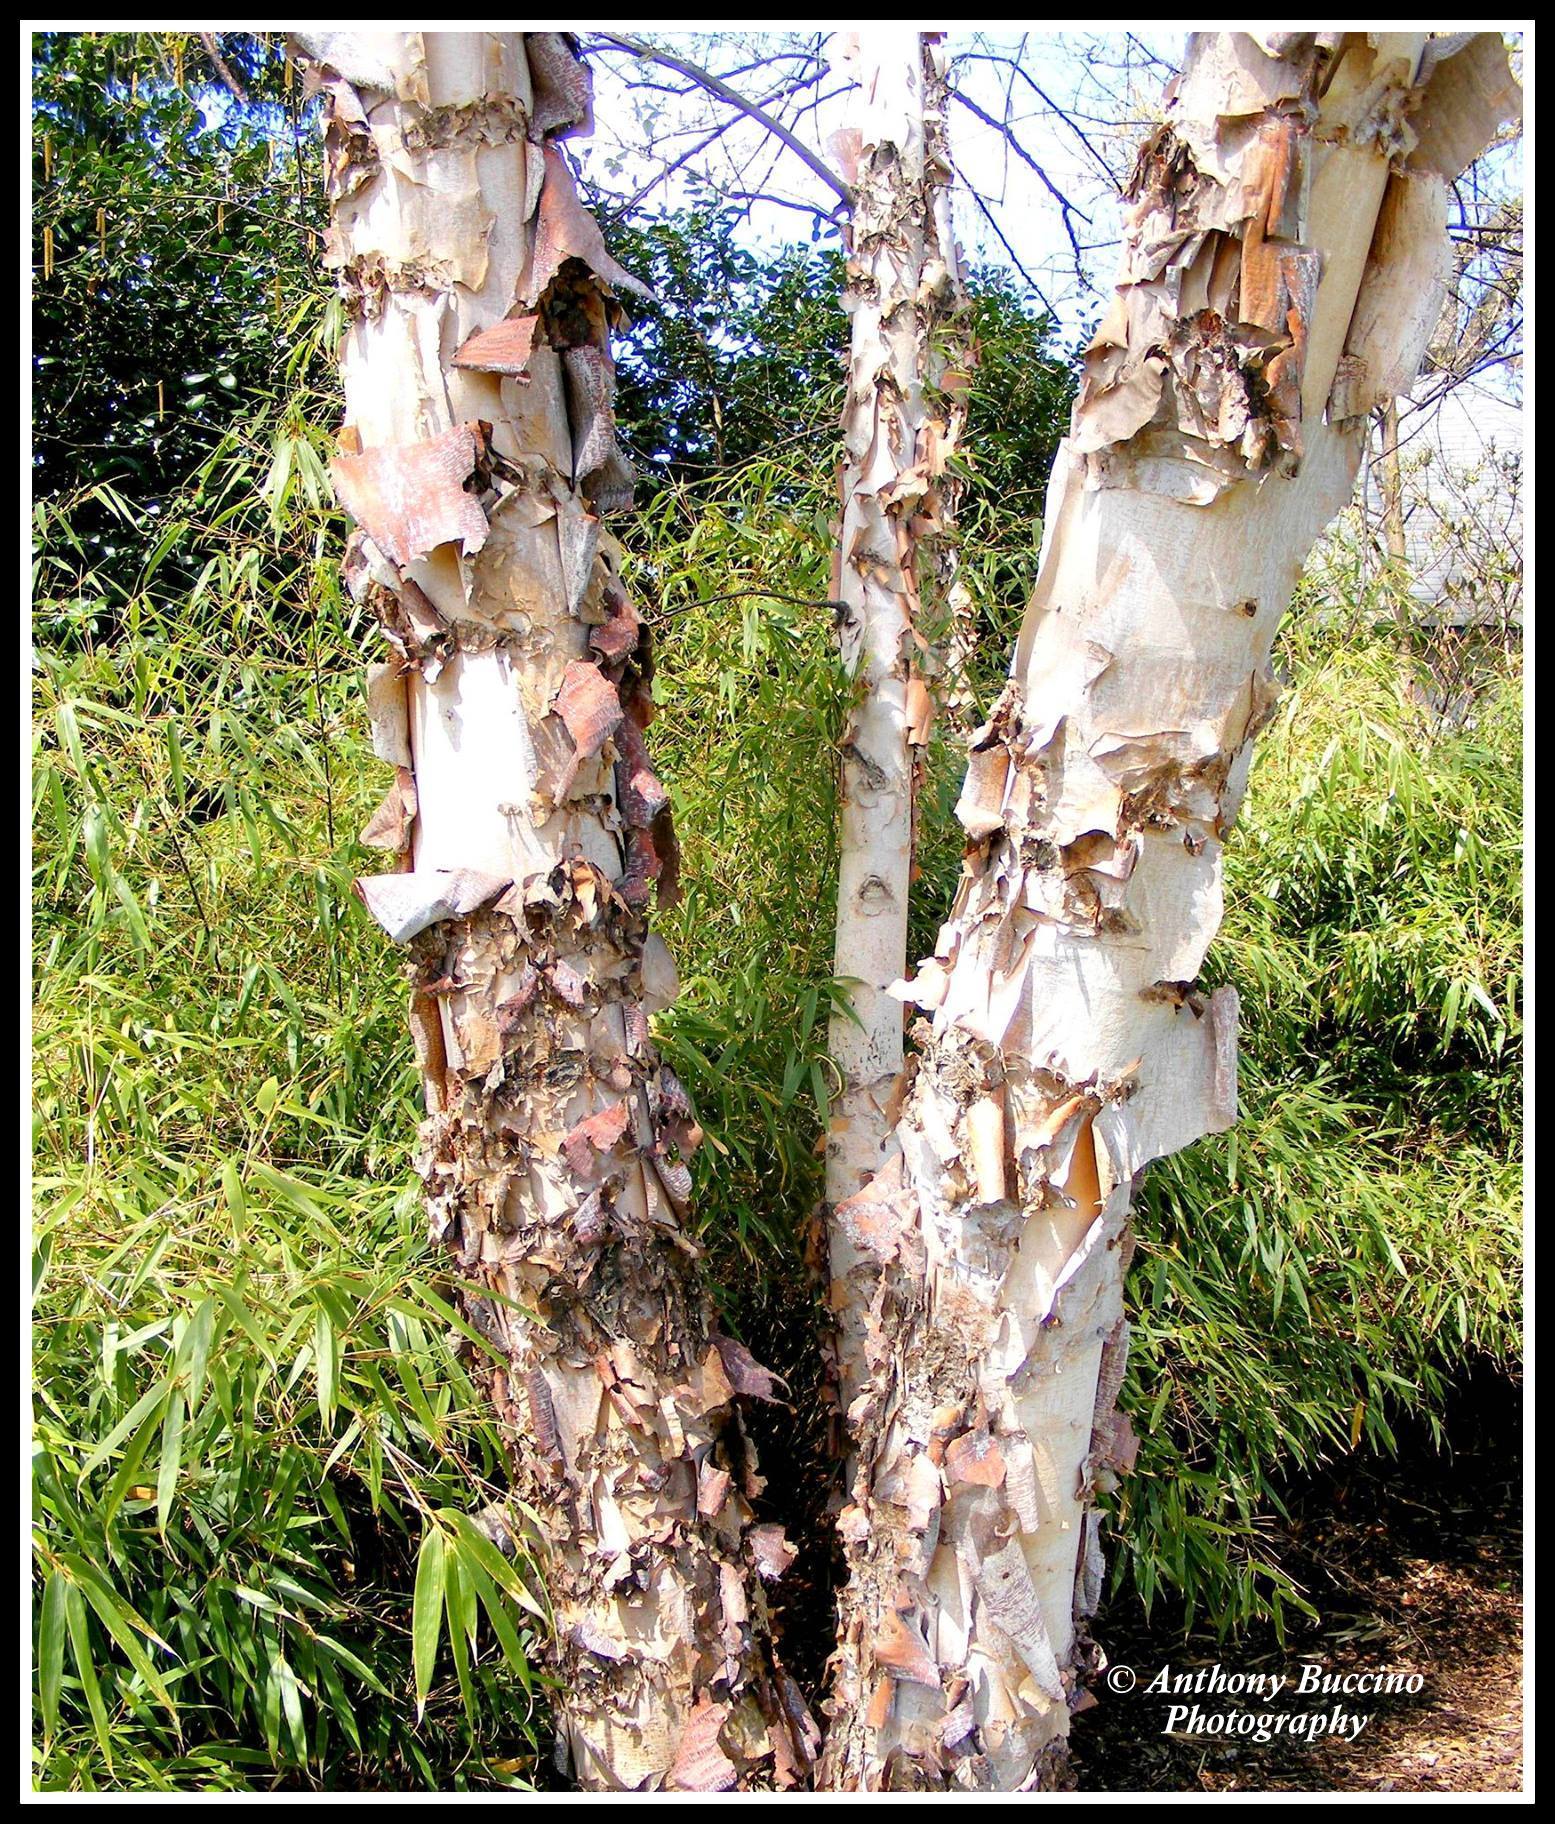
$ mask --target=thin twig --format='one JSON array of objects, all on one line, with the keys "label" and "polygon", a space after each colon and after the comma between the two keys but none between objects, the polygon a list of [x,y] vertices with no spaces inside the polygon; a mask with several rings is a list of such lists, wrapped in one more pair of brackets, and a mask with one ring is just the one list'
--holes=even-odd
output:
[{"label": "thin twig", "polygon": [[953,163],[953,171],[969,192],[1021,277],[1041,302],[1048,314],[1056,319],[1058,314],[1037,281],[1024,265],[1000,227],[991,209],[976,188],[969,181],[958,165]]},{"label": "thin twig", "polygon": [[218,969],[219,958],[214,936],[199,889],[177,834],[176,821],[164,795],[157,792],[165,823],[179,866],[192,897],[199,920],[204,929],[213,973]]},{"label": "thin twig", "polygon": [[[611,216],[618,219],[628,214],[661,184],[665,182],[694,157],[706,150],[722,137],[727,128],[721,126],[698,140],[689,148],[664,165],[662,170],[623,202],[611,204]],[[794,82],[776,90],[763,101],[763,106],[783,101],[804,89],[814,87],[819,81],[821,72],[817,69],[808,73]]]},{"label": "thin twig", "polygon": [[748,100],[729,84],[707,70],[637,39],[601,32],[600,39],[639,58],[660,63],[690,78],[709,92],[755,120],[793,152],[807,168],[833,191],[844,205],[851,206],[852,197],[849,188],[831,169],[797,138],[757,104]]},{"label": "thin twig", "polygon": [[[1022,65],[1019,52],[1014,59],[1002,57],[990,52],[973,52],[967,54],[965,61],[983,61],[1005,65],[1011,70],[1010,80],[1012,84],[1018,76],[1038,97],[1074,134],[1095,163],[1110,187],[1116,187],[1116,177],[1106,159],[1089,138],[1074,115],[1052,99]],[[1006,112],[1010,104],[1007,90]]]},{"label": "thin twig", "polygon": [[750,588],[724,592],[713,596],[696,598],[671,608],[660,607],[656,619],[662,620],[697,609],[745,598],[757,598],[803,606],[829,609],[835,612],[844,608],[846,604],[830,598],[815,598],[800,596],[769,588]]},{"label": "thin twig", "polygon": [[1043,168],[1016,138],[1008,123],[999,123],[963,92],[958,90],[955,98],[974,115],[1000,135],[1021,160],[1033,171],[1060,206],[1064,227],[1073,249],[1076,274],[1082,285],[1088,287],[1081,260],[1080,246],[1070,218],[1076,215],[1089,226],[1092,219],[1069,201],[1048,176]]}]

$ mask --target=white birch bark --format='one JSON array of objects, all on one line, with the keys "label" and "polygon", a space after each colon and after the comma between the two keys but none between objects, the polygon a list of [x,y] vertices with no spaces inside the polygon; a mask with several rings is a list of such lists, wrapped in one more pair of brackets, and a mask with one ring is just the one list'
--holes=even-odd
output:
[{"label": "white birch bark", "polygon": [[[857,683],[841,747],[839,884],[833,972],[854,982],[849,1001],[856,1019],[834,1018],[828,1044],[842,1076],[827,1135],[827,1200],[832,1206],[855,1194],[886,1159],[903,1056],[903,1009],[886,991],[906,969],[909,893],[914,859],[916,770],[934,714],[931,655],[920,627],[922,581],[951,580],[945,467],[964,416],[936,339],[962,295],[959,259],[951,224],[944,50],[940,36],[881,26],[838,37],[833,60],[854,82],[854,124],[833,141],[853,195],[846,299],[851,325],[835,587],[843,665]],[[830,1265],[842,1402],[847,1406],[862,1372],[861,1306],[853,1280],[859,1259],[847,1234],[832,1225]]]},{"label": "white birch bark", "polygon": [[358,883],[372,915],[410,951],[411,1019],[429,1106],[418,1157],[435,1233],[452,1253],[466,1311],[500,1358],[483,1366],[554,1608],[559,1736],[576,1779],[587,1788],[704,1788],[800,1782],[815,1742],[802,1699],[773,1654],[762,1587],[789,1558],[779,1528],[754,1524],[750,1503],[762,1486],[737,1416],[736,1395],[771,1396],[770,1377],[714,1327],[685,1225],[696,1126],[683,1089],[649,1045],[647,1017],[674,995],[674,965],[645,922],[650,885],[670,886],[674,853],[667,796],[646,755],[651,658],[599,515],[629,499],[630,475],[614,440],[609,329],[630,279],[609,257],[555,140],[589,124],[589,79],[568,38],[550,33],[363,32],[304,38],[325,102],[329,248],[350,311],[343,360],[347,417],[333,474],[356,525],[344,564],[352,594],[378,618],[392,655],[368,673],[374,744],[397,781],[365,836],[398,857],[398,869]]},{"label": "white birch bark", "polygon": [[1350,496],[1371,409],[1410,383],[1437,313],[1447,263],[1445,179],[1484,146],[1511,97],[1498,37],[1198,34],[1131,178],[1122,273],[1111,310],[1089,351],[1072,426],[1053,475],[1038,577],[1002,699],[974,740],[960,812],[969,840],[961,885],[934,952],[905,993],[928,1017],[893,1159],[836,1216],[876,1275],[866,1323],[869,1381],[851,1413],[858,1469],[841,1522],[851,1576],[843,1593],[823,1781],[835,1787],[1021,1788],[1062,1783],[1070,1709],[1096,1656],[1083,1632],[1102,1574],[1094,1496],[1131,1464],[1136,1441],[1115,1406],[1128,1346],[1122,1294],[1131,1189],[1145,1165],[1235,1120],[1236,995],[1193,986],[1221,913],[1221,856],[1271,704],[1270,645],[1310,544]]}]

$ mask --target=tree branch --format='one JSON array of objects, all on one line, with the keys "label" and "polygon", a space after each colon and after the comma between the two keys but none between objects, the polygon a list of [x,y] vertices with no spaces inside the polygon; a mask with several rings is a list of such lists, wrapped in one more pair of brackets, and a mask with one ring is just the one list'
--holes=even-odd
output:
[{"label": "tree branch", "polygon": [[[623,202],[612,202],[610,207],[613,219],[621,219],[643,201],[656,188],[695,157],[713,145],[727,129],[721,125],[695,141],[692,145],[672,159],[662,160],[663,168]],[[793,95],[818,83],[819,73],[810,73],[782,87],[765,98],[763,107],[786,100]],[[680,137],[673,133],[666,138]],[[754,64],[746,68],[761,67]]]},{"label": "tree branch", "polygon": [[596,34],[598,39],[643,59],[659,63],[688,77],[712,94],[756,121],[783,144],[847,206],[851,207],[852,197],[848,186],[820,159],[795,136],[757,104],[750,101],[722,79],[699,66],[637,39],[602,32]]},{"label": "tree branch", "polygon": [[1070,218],[1075,215],[1089,226],[1092,219],[1069,201],[1032,156],[1020,143],[1007,123],[998,122],[962,91],[957,90],[954,97],[976,117],[999,134],[1010,148],[1038,177],[1060,207],[1065,230],[1073,249],[1076,273],[1083,286],[1088,284],[1083,271],[1080,246]]},{"label": "tree branch", "polygon": [[202,32],[197,34],[202,47],[221,81],[239,103],[246,104],[248,100],[247,92],[222,55],[215,33]]},{"label": "tree branch", "polygon": [[972,197],[1017,271],[1051,317],[1057,320],[1057,312],[1037,281],[1024,265],[1000,227],[989,205],[953,160],[952,167],[954,173]]},{"label": "tree branch", "polygon": [[[980,61],[1007,66],[1011,73],[1011,84],[1017,78],[1024,82],[1064,125],[1073,132],[1110,187],[1115,188],[1117,184],[1116,175],[1105,158],[1079,124],[1078,119],[1055,101],[1031,76],[1017,57],[1011,58],[984,51],[967,53],[963,61]],[[1009,94],[1007,90],[1006,107],[1008,114]]]}]

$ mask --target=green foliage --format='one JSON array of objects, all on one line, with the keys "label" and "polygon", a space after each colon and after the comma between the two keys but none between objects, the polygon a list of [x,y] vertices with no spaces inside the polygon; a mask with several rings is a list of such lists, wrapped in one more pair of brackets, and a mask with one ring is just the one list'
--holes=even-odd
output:
[{"label": "green foliage", "polygon": [[[313,254],[259,233],[273,263],[210,245],[207,200],[241,189],[257,221],[272,134],[262,110],[203,136],[165,69],[165,42],[49,39],[39,79],[52,174],[39,213],[116,181],[128,301],[111,342],[130,380],[79,329],[65,260],[38,286],[41,413],[73,414],[98,381],[110,403],[152,383],[170,340],[188,368],[203,342],[224,347],[234,381],[220,401],[168,387],[164,432],[109,423],[97,461],[39,473],[34,521],[35,1391],[33,1527],[38,1784],[45,1789],[511,1785],[533,1766],[540,1725],[532,1645],[544,1602],[524,1561],[497,1560],[448,1515],[503,1497],[501,1446],[474,1377],[487,1346],[463,1324],[406,1182],[420,1094],[404,1045],[404,985],[349,893],[373,857],[353,842],[375,791],[357,684],[369,634],[338,590],[339,533],[326,478],[338,311],[321,296]],[[456,1622],[432,1657],[410,1650],[418,1546],[449,1531],[441,1594]],[[106,154],[89,111],[63,109],[115,52],[139,80]],[[267,79],[263,53],[232,54],[249,83]],[[216,253],[243,283],[214,282]]]},{"label": "green foliage", "polygon": [[841,300],[843,261],[840,252],[790,247],[763,258],[738,243],[736,210],[712,207],[639,225],[624,221],[613,228],[609,241],[618,260],[655,290],[655,301],[634,304],[632,321],[619,341],[617,413],[622,439],[647,478],[684,479],[804,449],[811,459],[830,455],[841,410],[847,323]]},{"label": "green foliage", "polygon": [[[294,350],[290,313],[300,297],[316,290],[322,210],[316,134],[300,118],[301,83],[288,80],[280,44],[231,34],[224,51],[250,99],[240,107],[218,81],[206,53],[193,33],[44,33],[34,41],[32,135],[33,184],[34,484],[41,496],[106,484],[154,520],[160,504],[217,445]],[[124,524],[106,497],[77,506],[74,531],[106,560],[124,556]],[[176,566],[184,553],[175,539],[162,556]]]},{"label": "green foliage", "polygon": [[958,533],[964,576],[980,613],[978,679],[987,700],[1002,686],[1009,656],[1032,583],[1048,478],[1060,439],[1067,429],[1075,382],[1071,366],[1053,348],[1054,325],[1046,315],[1032,315],[1008,276],[992,269],[973,273],[965,333],[973,351],[968,437],[953,464],[965,487],[958,509]]},{"label": "green foliage", "polygon": [[825,1054],[827,1026],[835,1004],[826,913],[836,866],[834,738],[843,718],[846,685],[831,650],[829,508],[801,457],[791,451],[703,481],[666,484],[635,521],[631,583],[653,611],[662,707],[653,727],[656,758],[672,794],[683,853],[683,902],[659,921],[683,971],[682,996],[658,1021],[662,1049],[694,1093],[711,1142],[698,1153],[698,1219],[714,1244],[744,1253],[743,1274],[758,1251],[792,1250],[794,1231],[819,1194],[818,1128],[833,1084]]},{"label": "green foliage", "polygon": [[1498,654],[1484,675],[1467,721],[1446,723],[1431,709],[1430,675],[1387,621],[1311,624],[1338,588],[1364,603],[1365,587],[1342,560],[1336,574],[1313,571],[1287,641],[1287,663],[1297,678],[1262,746],[1250,813],[1239,830],[1223,955],[1244,955],[1262,1003],[1280,1009],[1286,1042],[1314,1064],[1324,1062],[1392,1124],[1429,1132],[1443,1144],[1482,1144],[1505,1154],[1516,1145],[1520,1080],[1521,676],[1516,655]]},{"label": "green foliage", "polygon": [[343,1173],[290,1174],[266,1162],[288,1104],[272,1079],[255,1101],[247,1144],[225,1160],[159,1161],[148,1148],[120,1168],[40,1174],[36,1188],[49,1210],[35,1254],[37,1410],[33,1446],[33,1557],[38,1590],[38,1784],[45,1789],[236,1787],[283,1784],[492,1785],[499,1742],[533,1754],[531,1633],[544,1605],[520,1574],[463,1520],[445,1564],[458,1691],[436,1686],[432,1713],[420,1715],[438,1636],[406,1677],[405,1618],[418,1516],[434,1537],[447,1522],[431,1503],[462,1501],[500,1475],[498,1442],[452,1337],[474,1358],[485,1345],[457,1316],[413,1239],[414,1204]]},{"label": "green foliage", "polygon": [[[424,1718],[406,1644],[415,1539],[443,1510],[502,1495],[501,1445],[471,1376],[487,1346],[461,1321],[404,1185],[419,1093],[403,1044],[403,986],[348,894],[370,857],[350,840],[371,799],[372,766],[357,711],[356,662],[365,637],[313,553],[337,532],[313,490],[278,478],[277,450],[302,473],[292,402],[274,407],[270,452],[234,437],[173,503],[203,559],[194,588],[137,587],[84,566],[64,507],[39,506],[39,626],[63,636],[41,648],[35,682],[35,1136],[38,1233],[34,1546],[40,1621],[41,1786],[505,1782],[535,1751],[529,1642],[540,1600],[521,1574],[448,1557],[450,1612],[460,1619]],[[122,637],[102,646],[60,616],[51,586],[121,607]]]}]

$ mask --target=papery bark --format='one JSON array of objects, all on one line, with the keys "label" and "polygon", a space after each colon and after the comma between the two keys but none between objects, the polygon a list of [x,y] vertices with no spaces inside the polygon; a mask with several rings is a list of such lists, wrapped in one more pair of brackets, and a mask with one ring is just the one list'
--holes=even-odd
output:
[{"label": "papery bark", "polygon": [[630,473],[614,438],[609,331],[631,279],[607,255],[556,140],[589,124],[589,80],[570,39],[554,33],[320,33],[300,41],[323,93],[331,220],[326,250],[350,309],[343,356],[346,413],[335,485],[356,522],[343,568],[354,597],[378,618],[392,656],[369,671],[374,750],[397,771],[369,839],[398,852],[400,869],[359,883],[369,910],[410,951],[411,1023],[429,1104],[418,1156],[435,1234],[448,1248],[469,1320],[495,1347],[498,1364],[478,1363],[511,1450],[514,1490],[540,1524],[527,1546],[540,1557],[554,1614],[559,1738],[577,1781],[592,1788],[717,1788],[802,1781],[816,1740],[802,1700],[773,1652],[763,1585],[787,1560],[778,1530],[752,1521],[760,1481],[736,1401],[766,1384],[745,1351],[716,1331],[685,1224],[697,1127],[685,1091],[649,1045],[647,1017],[674,996],[674,965],[645,922],[650,890],[672,891],[676,855],[666,792],[648,760],[651,654],[600,514],[629,498]]},{"label": "papery bark", "polygon": [[[842,1078],[827,1134],[827,1199],[832,1207],[858,1191],[887,1156],[903,1050],[903,1007],[888,991],[905,974],[918,759],[931,734],[939,667],[922,627],[924,590],[934,591],[936,613],[953,622],[966,593],[957,594],[952,528],[955,486],[946,469],[963,427],[967,373],[947,358],[945,331],[962,300],[960,261],[951,223],[945,52],[940,36],[881,26],[838,36],[833,61],[855,83],[853,124],[833,140],[852,192],[846,301],[851,323],[835,595],[843,664],[856,685],[841,746],[839,882],[834,971],[854,983],[849,999],[856,1019],[834,1018],[828,1041]],[[856,1390],[863,1367],[856,1252],[845,1229],[830,1231],[831,1300],[838,1327],[839,1382],[844,1406]],[[958,650],[965,657],[965,615]]]},{"label": "papery bark", "polygon": [[1020,1788],[1063,1784],[1070,1712],[1098,1655],[1084,1632],[1103,1575],[1095,1497],[1132,1465],[1136,1441],[1115,1403],[1127,1360],[1123,1289],[1132,1187],[1148,1163],[1234,1121],[1237,996],[1194,986],[1221,915],[1221,852],[1248,777],[1253,739],[1275,704],[1270,646],[1311,542],[1350,497],[1371,409],[1411,380],[1438,310],[1447,254],[1443,146],[1458,159],[1486,144],[1509,101],[1486,41],[1310,33],[1197,35],[1129,184],[1122,278],[1095,342],[1050,488],[1039,574],[1001,701],[973,740],[960,813],[970,839],[954,908],[909,992],[927,1017],[892,1159],[835,1215],[874,1277],[865,1322],[868,1381],[849,1412],[857,1470],[840,1523],[848,1560],[822,1782],[835,1787]]}]

